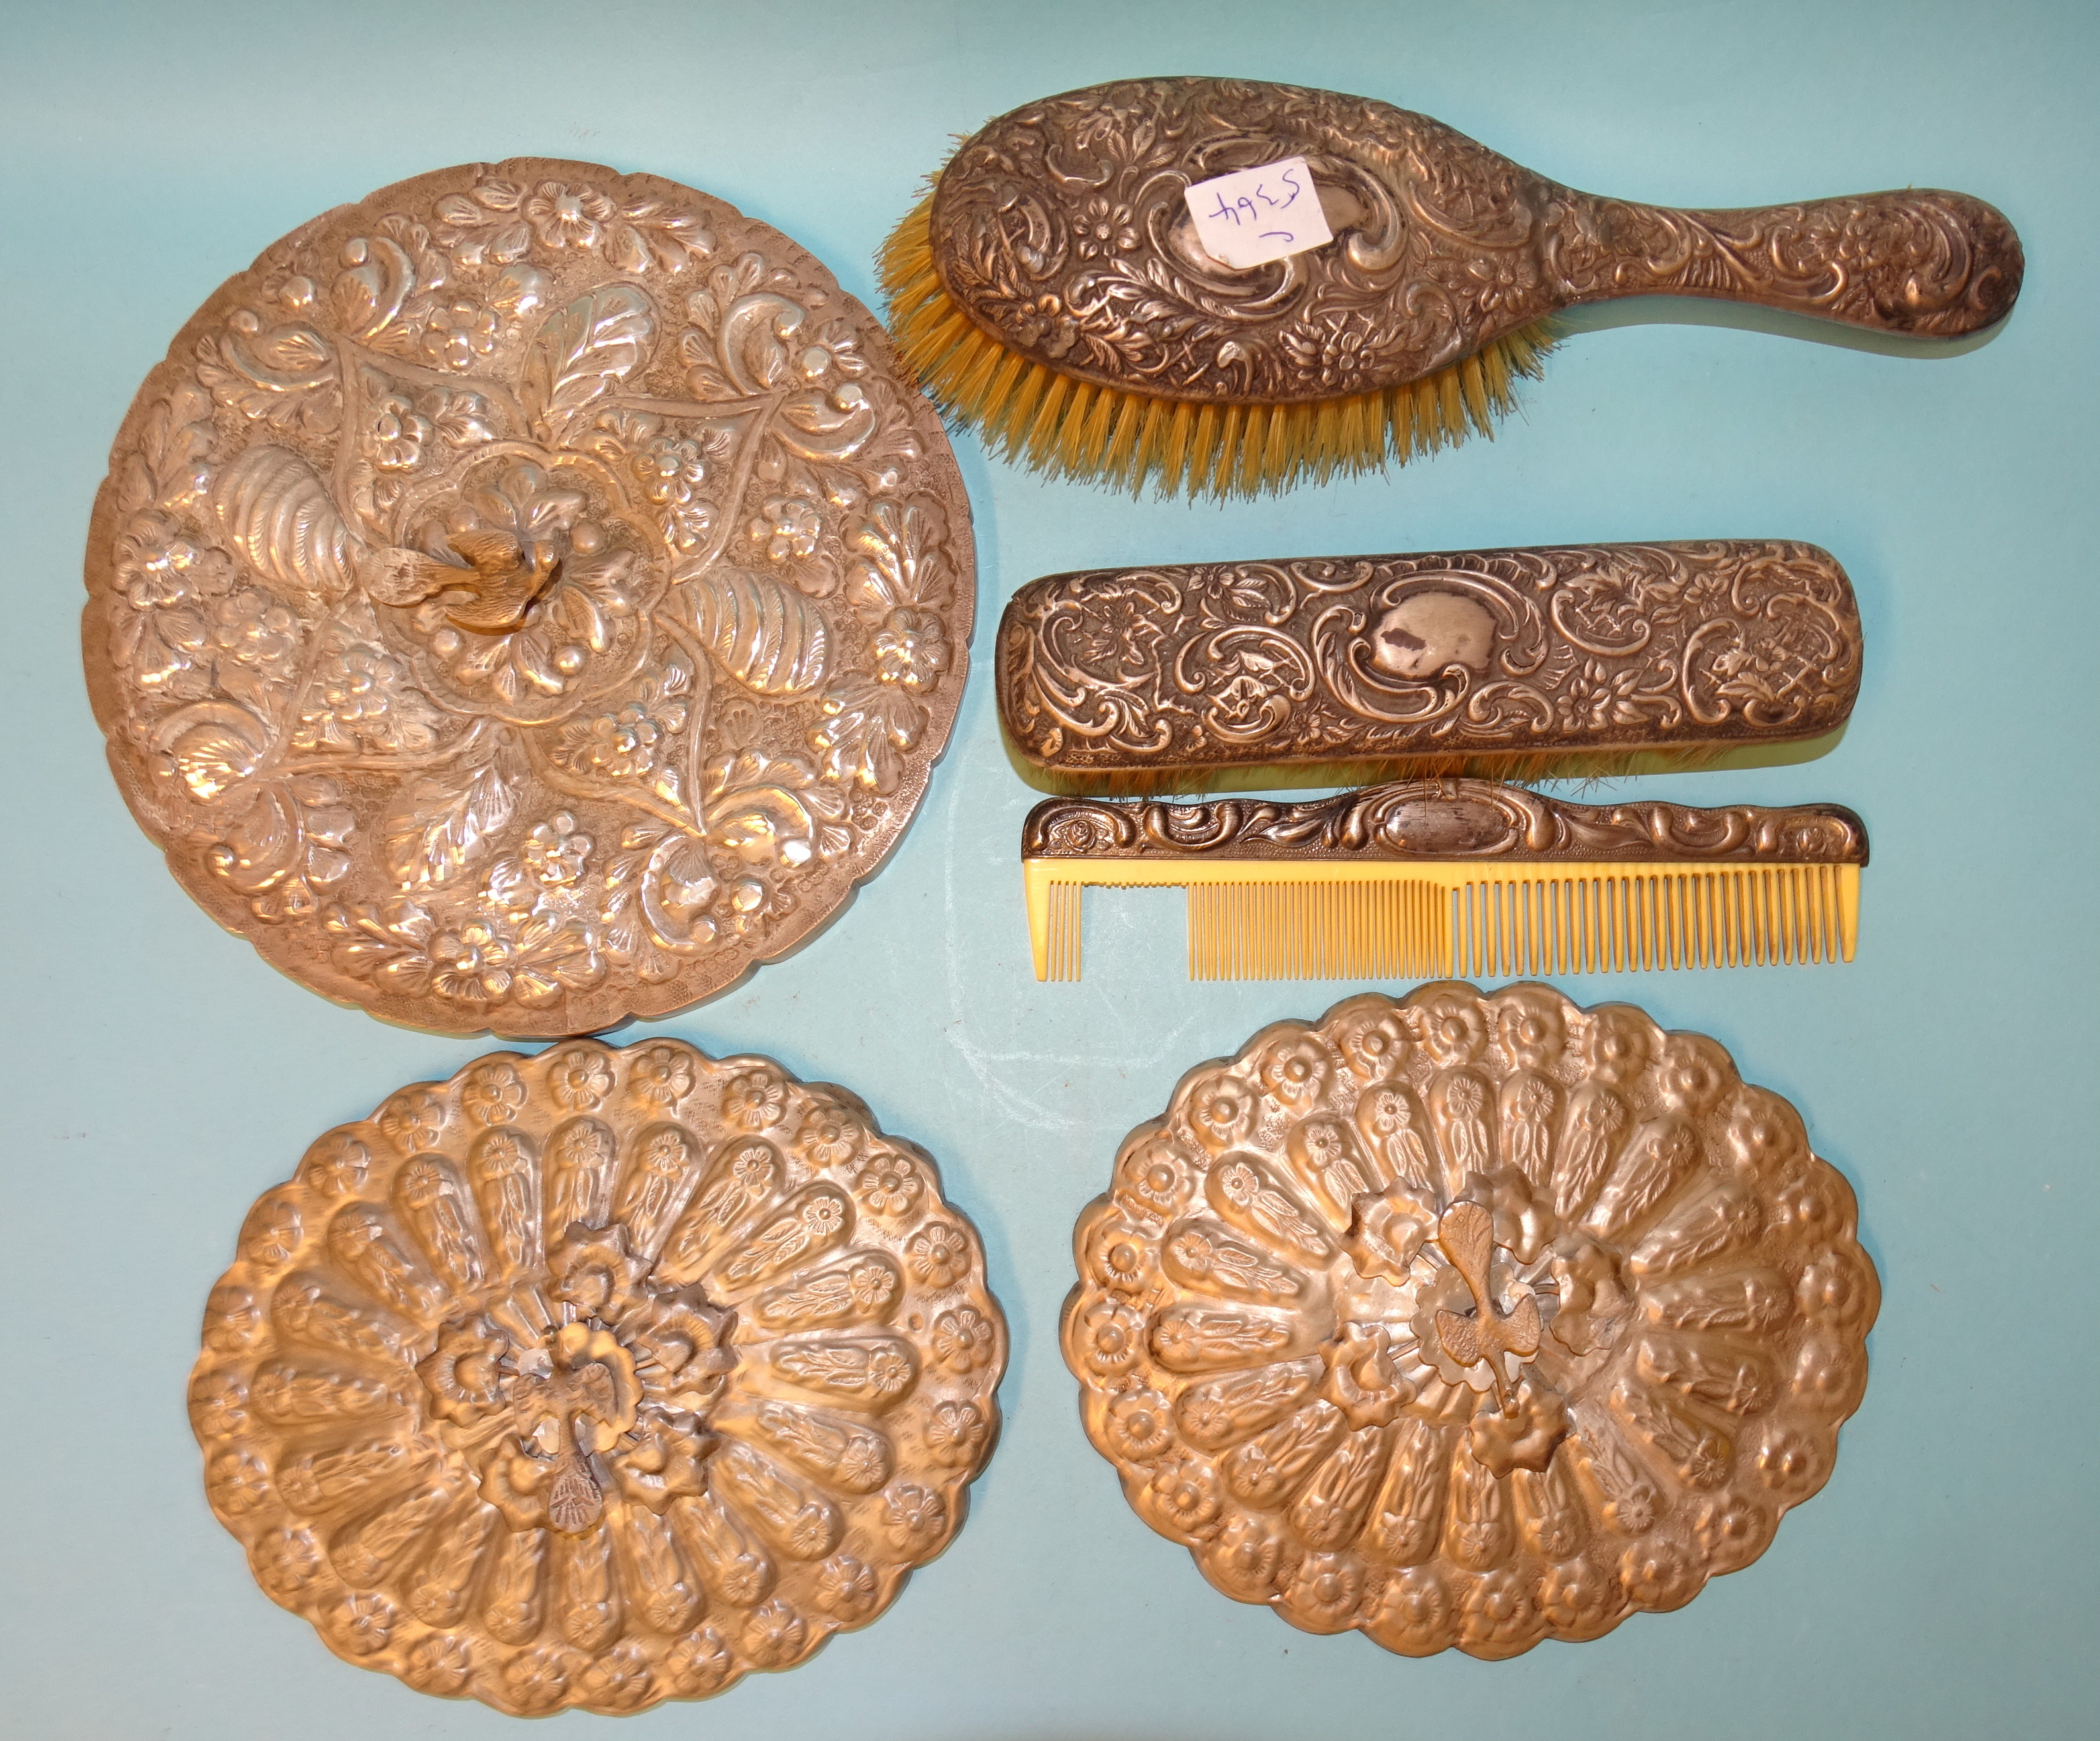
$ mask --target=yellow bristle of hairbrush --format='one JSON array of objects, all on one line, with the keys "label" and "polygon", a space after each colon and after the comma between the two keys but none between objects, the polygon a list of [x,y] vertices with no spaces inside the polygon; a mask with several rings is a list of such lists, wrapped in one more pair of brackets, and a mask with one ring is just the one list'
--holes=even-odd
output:
[{"label": "yellow bristle of hairbrush", "polygon": [[1036,363],[1024,360],[1004,404],[995,409],[985,426],[985,440],[1009,461],[1017,457],[1044,393],[1053,378],[1052,372]]},{"label": "yellow bristle of hairbrush", "polygon": [[1011,350],[976,325],[946,293],[934,262],[930,232],[931,189],[883,244],[878,265],[901,362],[951,419],[981,430],[988,447],[1033,470],[1166,496],[1252,496],[1304,482],[1362,474],[1430,454],[1473,433],[1492,434],[1493,420],[1513,409],[1515,377],[1536,377],[1553,342],[1551,322],[1541,321],[1511,332],[1422,381],[1332,400],[1279,406],[1199,405],[1085,383]]},{"label": "yellow bristle of hairbrush", "polygon": [[1492,976],[1828,963],[1854,958],[1860,867],[1855,864],[1454,862],[1221,861],[1196,864],[1149,860],[1043,858],[1023,861],[1031,943],[1037,978],[1078,978],[1083,887],[1179,886],[1188,889],[1188,960],[1191,979]]}]

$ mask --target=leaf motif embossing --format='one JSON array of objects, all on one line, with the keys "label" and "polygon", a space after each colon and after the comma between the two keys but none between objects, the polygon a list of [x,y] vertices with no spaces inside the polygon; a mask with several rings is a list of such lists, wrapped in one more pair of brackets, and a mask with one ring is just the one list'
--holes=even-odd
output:
[{"label": "leaf motif embossing", "polygon": [[519,390],[520,400],[536,429],[553,445],[563,446],[579,416],[639,368],[655,333],[657,315],[647,296],[636,286],[621,284],[606,286],[579,298],[547,320],[536,335],[524,364]]},{"label": "leaf motif embossing", "polygon": [[462,785],[453,774],[432,775],[404,783],[381,818],[382,848],[388,872],[404,891],[443,885],[456,879],[485,857],[491,837],[509,822],[516,804],[517,774],[506,765],[511,758],[500,753],[472,772]]}]

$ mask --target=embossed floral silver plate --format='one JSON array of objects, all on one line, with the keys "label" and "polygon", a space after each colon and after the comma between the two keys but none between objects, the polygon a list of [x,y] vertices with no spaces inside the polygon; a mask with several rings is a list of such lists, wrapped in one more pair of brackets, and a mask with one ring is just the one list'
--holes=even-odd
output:
[{"label": "embossed floral silver plate", "polygon": [[386,1019],[446,1031],[571,1034],[689,1006],[812,935],[879,866],[912,813],[952,725],[965,672],[975,572],[967,501],[937,417],[896,374],[882,328],[802,249],[720,201],[669,182],[579,163],[526,159],[425,174],[325,214],[276,244],[207,300],[146,381],[117,439],[90,532],[83,645],[90,690],[123,796],[193,898],[294,978]]},{"label": "embossed floral silver plate", "polygon": [[532,1715],[575,1706],[612,1713],[719,1691],[750,1670],[790,1668],[837,1632],[871,1621],[955,1532],[995,1437],[1007,1338],[973,1228],[942,1198],[935,1165],[915,1146],[884,1135],[858,1098],[752,1056],[717,1060],[661,1040],[615,1051],[589,1041],[481,1059],[445,1083],[414,1085],[311,1146],[292,1180],[258,1199],[240,1233],[238,1259],[211,1292],[189,1397],[211,1505],[273,1599],[310,1620],[338,1655],[428,1691]]},{"label": "embossed floral silver plate", "polygon": [[1839,1427],[1861,1399],[1879,1281],[1855,1237],[1855,1201],[1843,1178],[1811,1153],[1799,1115],[1780,1097],[1741,1082],[1727,1052],[1701,1034],[1665,1032],[1630,1005],[1581,1008],[1542,985],[1489,994],[1446,981],[1396,1001],[1374,994],[1345,1000],[1315,1025],[1284,1021],[1182,1078],[1166,1116],[1140,1126],[1122,1145],[1111,1190],[1082,1214],[1062,1334],[1088,1432],[1148,1525],[1186,1547],[1215,1586],[1315,1633],[1357,1629],[1392,1651],[1508,1658],[1546,1638],[1590,1640],[1639,1610],[1673,1610],[1765,1550],[1783,1512],[1815,1493],[1831,1472]]}]

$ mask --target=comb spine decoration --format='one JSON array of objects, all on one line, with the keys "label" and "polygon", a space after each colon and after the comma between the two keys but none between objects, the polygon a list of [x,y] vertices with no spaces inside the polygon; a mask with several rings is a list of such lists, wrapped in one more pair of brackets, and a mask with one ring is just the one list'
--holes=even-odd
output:
[{"label": "comb spine decoration", "polygon": [[1189,890],[1189,968],[1191,979],[1372,977],[1609,972],[1851,960],[1857,941],[1859,874],[1867,858],[1866,832],[1856,814],[1838,805],[1697,808],[1654,801],[1587,806],[1485,781],[1408,781],[1301,804],[1230,799],[1202,804],[1051,800],[1035,808],[1023,828],[1023,857],[1032,948],[1038,979],[1079,977],[1083,887],[1179,886]]}]

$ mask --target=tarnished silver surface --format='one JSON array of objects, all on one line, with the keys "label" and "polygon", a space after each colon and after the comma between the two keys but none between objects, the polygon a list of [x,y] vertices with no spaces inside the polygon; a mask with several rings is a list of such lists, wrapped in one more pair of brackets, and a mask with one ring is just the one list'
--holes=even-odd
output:
[{"label": "tarnished silver surface", "polygon": [[800,247],[718,201],[667,181],[575,162],[521,160],[425,174],[325,214],[279,242],[208,299],[148,379],[117,439],[90,536],[83,641],[90,689],[125,798],[192,896],[274,964],[318,990],[390,1020],[452,1031],[573,1034],[690,1005],[812,934],[883,861],[921,796],[960,699],[974,599],[968,503],[937,417],[896,375],[881,327]]},{"label": "tarnished silver surface", "polygon": [[[1167,78],[1114,82],[1049,97],[995,119],[965,142],[941,174],[931,213],[933,257],[949,298],[1001,346],[1067,376],[1153,397],[1212,403],[1284,404],[1342,398],[1421,378],[1571,305],[1665,293],[1762,304],[1876,330],[1949,338],[1987,327],[2010,311],[2024,271],[2020,241],[2001,213],[1965,194],[1913,188],[1738,210],[1678,210],[1587,195],[1535,174],[1432,118],[1367,98],[1243,79]],[[1259,267],[1235,271],[1201,248],[1183,196],[1190,183],[1295,156],[1308,161],[1335,241]]]},{"label": "tarnished silver surface", "polygon": [[1581,1008],[1542,985],[1492,993],[1444,981],[1398,1001],[1372,994],[1343,1001],[1316,1024],[1281,1022],[1181,1079],[1166,1115],[1138,1126],[1120,1148],[1111,1189],[1080,1215],[1062,1334],[1087,1431],[1149,1526],[1185,1546],[1217,1588],[1317,1633],[1359,1629],[1391,1651],[1510,1657],[1546,1638],[1593,1639],[1635,1611],[1674,1609],[1765,1550],[1783,1513],[1820,1488],[1868,1375],[1864,1342],[1880,1296],[1845,1179],[1811,1153],[1799,1115],[1780,1097],[1741,1082],[1727,1052],[1701,1034],[1665,1032],[1630,1005]]},{"label": "tarnished silver surface", "polygon": [[1557,760],[1656,751],[1708,753],[1813,739],[1844,725],[1860,690],[1864,641],[1855,596],[1840,563],[1819,546],[1788,540],[1715,540],[1166,565],[1053,574],[1017,590],[1002,616],[995,667],[1001,721],[1031,766],[1057,778],[1198,782],[1233,767],[1362,763],[1408,771],[1551,769]]},{"label": "tarnished silver surface", "polygon": [[310,1620],[337,1655],[427,1691],[536,1716],[574,1706],[615,1713],[721,1690],[751,1670],[787,1668],[887,1608],[911,1571],[946,1545],[996,1437],[1007,1338],[973,1228],[942,1199],[935,1165],[913,1145],[883,1135],[863,1102],[839,1087],[799,1082],[765,1058],[714,1059],[660,1040],[614,1051],[589,1041],[480,1059],[447,1082],[414,1085],[311,1146],[293,1179],[259,1198],[240,1232],[238,1258],[210,1294],[189,1399],[211,1504],[272,1599]]}]

